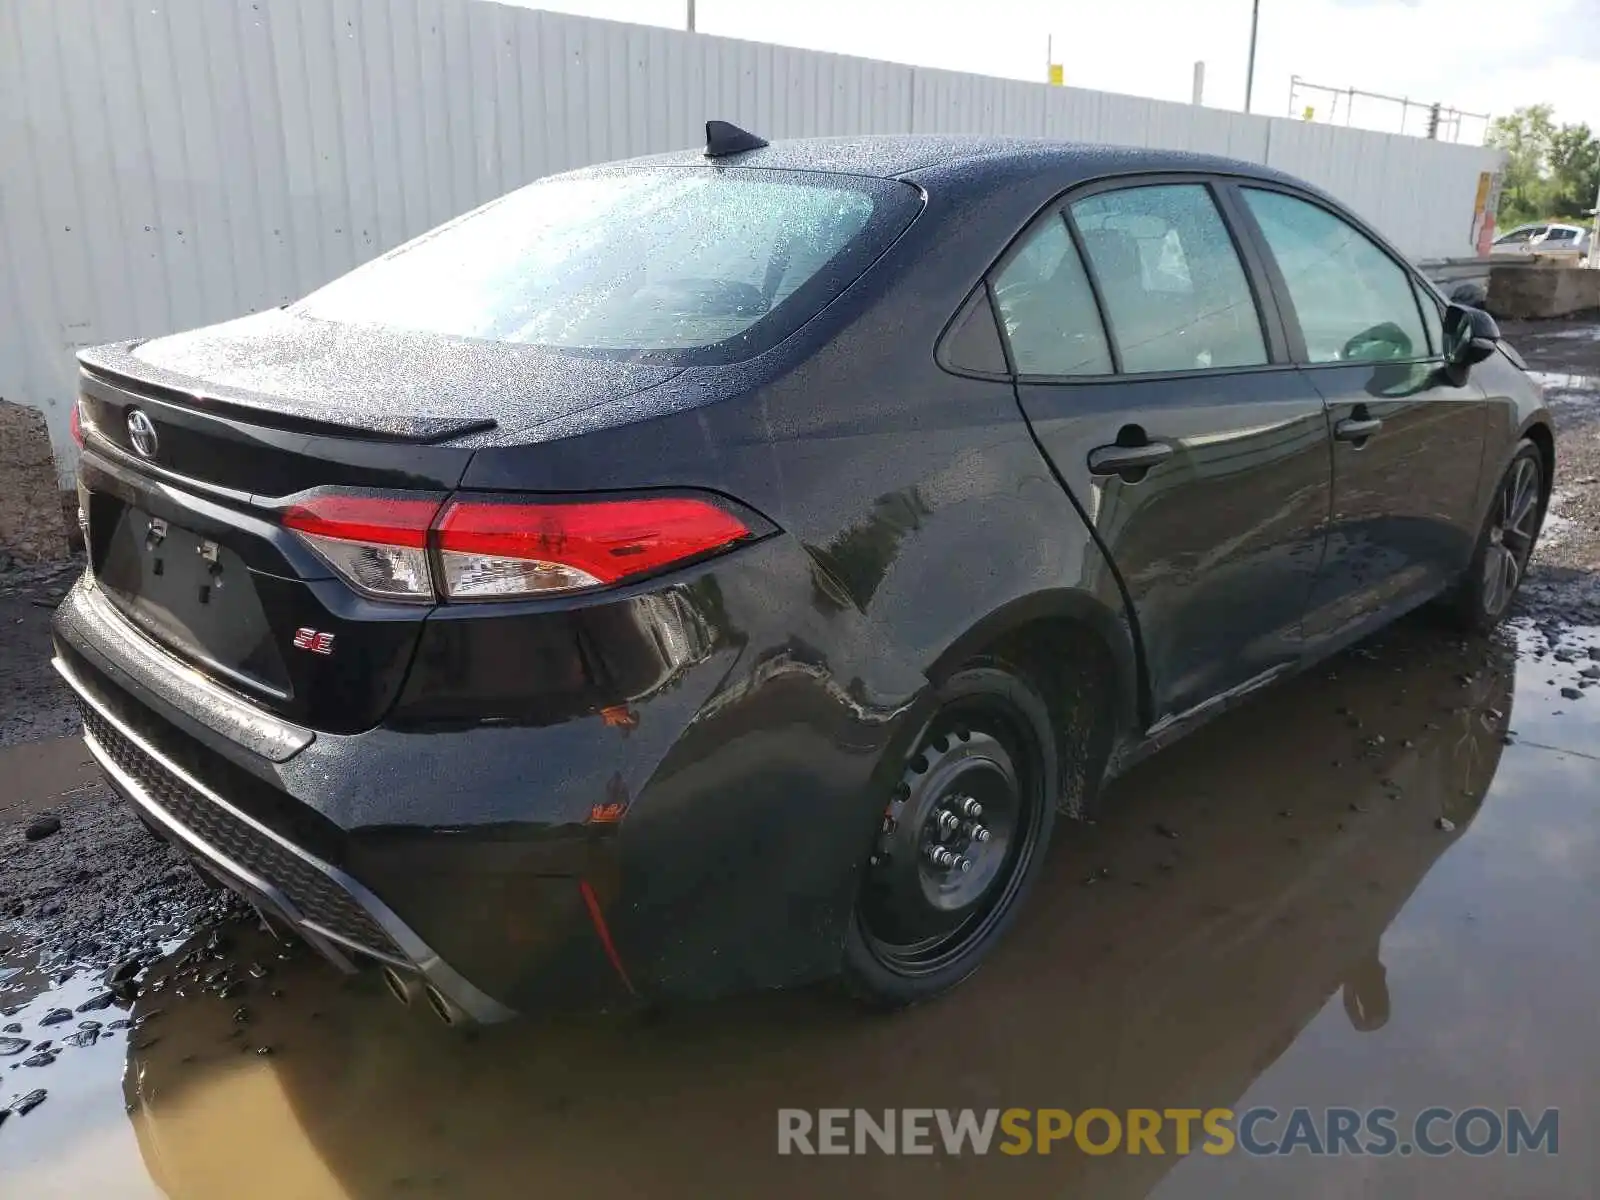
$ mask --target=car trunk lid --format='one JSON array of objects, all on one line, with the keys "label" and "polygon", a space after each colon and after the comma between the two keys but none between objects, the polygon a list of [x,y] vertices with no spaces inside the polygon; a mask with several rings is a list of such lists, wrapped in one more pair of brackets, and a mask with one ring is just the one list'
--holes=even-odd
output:
[{"label": "car trunk lid", "polygon": [[295,497],[330,488],[446,495],[457,486],[477,446],[494,442],[502,422],[561,418],[654,384],[675,370],[608,362],[581,365],[532,348],[489,345],[270,314],[156,341],[105,346],[80,354],[85,451],[80,472],[88,520],[91,569],[106,598],[143,634],[219,683],[296,722],[331,732],[357,732],[379,721],[397,693],[431,604],[389,602],[358,596],[279,519]]}]

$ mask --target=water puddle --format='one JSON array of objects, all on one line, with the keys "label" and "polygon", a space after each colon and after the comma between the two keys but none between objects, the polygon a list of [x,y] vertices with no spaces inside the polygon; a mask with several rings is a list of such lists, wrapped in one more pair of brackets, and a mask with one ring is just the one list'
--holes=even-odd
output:
[{"label": "water puddle", "polygon": [[[1595,1119],[1600,970],[1591,953],[1600,905],[1600,630],[1520,626],[1498,643],[1469,645],[1413,623],[1267,694],[1142,766],[1117,785],[1105,818],[1057,844],[1047,877],[996,960],[946,1000],[891,1017],[867,1016],[819,991],[768,995],[644,1016],[544,1016],[465,1036],[388,999],[374,979],[343,980],[244,922],[166,949],[143,976],[138,1000],[77,1014],[102,988],[96,974],[44,975],[0,946],[0,1004],[32,1044],[101,1020],[103,1034],[42,1067],[0,1065],[0,1103],[35,1086],[50,1090],[45,1104],[0,1126],[0,1190],[9,1196],[296,1197],[760,1194],[773,1197],[876,1193],[1160,1196],[1416,1193],[1473,1196],[1587,1195],[1597,1164],[1584,1132]],[[1258,1104],[1561,1108],[1561,1155],[1446,1159],[1086,1155],[1066,1146],[1050,1156],[780,1157],[775,1150],[778,1108],[1243,1107]],[[75,1010],[60,1026],[40,1023],[58,1008]]]},{"label": "water puddle", "polygon": [[1567,398],[1575,394],[1587,399],[1593,399],[1596,393],[1600,393],[1600,375],[1556,372],[1530,371],[1528,375],[1544,388],[1547,394],[1556,393],[1559,398]]},{"label": "water puddle", "polygon": [[1566,542],[1577,528],[1577,522],[1571,517],[1567,516],[1565,510],[1572,505],[1572,496],[1565,490],[1559,487],[1553,489],[1548,502],[1548,508],[1539,533],[1540,548],[1547,550]]}]

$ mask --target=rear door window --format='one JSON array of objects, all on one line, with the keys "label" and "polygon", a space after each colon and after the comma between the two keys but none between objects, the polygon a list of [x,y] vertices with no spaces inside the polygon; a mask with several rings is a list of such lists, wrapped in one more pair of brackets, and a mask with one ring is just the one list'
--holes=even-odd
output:
[{"label": "rear door window", "polygon": [[804,322],[857,277],[920,210],[917,191],[894,181],[802,172],[661,168],[598,171],[537,182],[407,244],[309,295],[297,310],[314,318],[624,357],[690,358],[695,361],[728,361],[754,353]]},{"label": "rear door window", "polygon": [[1281,192],[1244,187],[1243,194],[1276,261],[1297,314],[1309,363],[1392,361],[1427,357],[1429,345],[1409,273],[1354,226],[1319,206]]},{"label": "rear door window", "polygon": [[1072,204],[1070,209],[1105,306],[1107,323],[1123,372],[1131,374],[1256,366],[1269,361],[1260,316],[1235,246],[1207,186],[1197,183],[1143,186],[1098,193]]}]

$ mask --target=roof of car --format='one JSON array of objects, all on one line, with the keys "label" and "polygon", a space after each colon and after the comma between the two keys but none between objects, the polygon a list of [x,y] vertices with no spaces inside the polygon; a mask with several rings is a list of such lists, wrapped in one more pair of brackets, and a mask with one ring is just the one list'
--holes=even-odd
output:
[{"label": "roof of car", "polygon": [[1556,221],[1536,221],[1517,225],[1505,231],[1497,237],[1503,237],[1527,230],[1542,228],[1570,229],[1585,232],[1589,230],[1587,226],[1570,222]]},{"label": "roof of car", "polygon": [[708,160],[701,150],[680,151],[631,160],[639,165],[707,165],[840,173],[889,178],[904,177],[936,167],[981,173],[987,170],[1026,167],[1082,178],[1119,173],[1170,170],[1244,174],[1298,184],[1302,181],[1268,167],[1246,161],[1174,150],[1080,143],[1037,138],[1005,138],[957,135],[868,135],[780,140],[751,151]]}]

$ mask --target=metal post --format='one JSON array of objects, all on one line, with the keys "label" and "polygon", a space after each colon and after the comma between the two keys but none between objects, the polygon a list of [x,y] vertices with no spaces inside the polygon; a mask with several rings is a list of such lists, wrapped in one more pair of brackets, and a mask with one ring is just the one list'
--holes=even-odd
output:
[{"label": "metal post", "polygon": [[1205,62],[1196,60],[1193,70],[1192,101],[1194,105],[1199,106],[1203,104],[1203,98],[1205,75]]},{"label": "metal post", "polygon": [[1053,83],[1052,73],[1053,64],[1053,35],[1047,33],[1046,78],[1046,84]]},{"label": "metal post", "polygon": [[1246,90],[1244,110],[1247,114],[1251,111],[1257,39],[1260,0],[1253,0],[1247,72]]},{"label": "metal post", "polygon": [[1590,268],[1600,268],[1600,189],[1597,189],[1595,204],[1596,205],[1587,260]]},{"label": "metal post", "polygon": [[692,33],[696,31],[696,0],[687,0],[687,22],[686,27],[687,31]]}]

